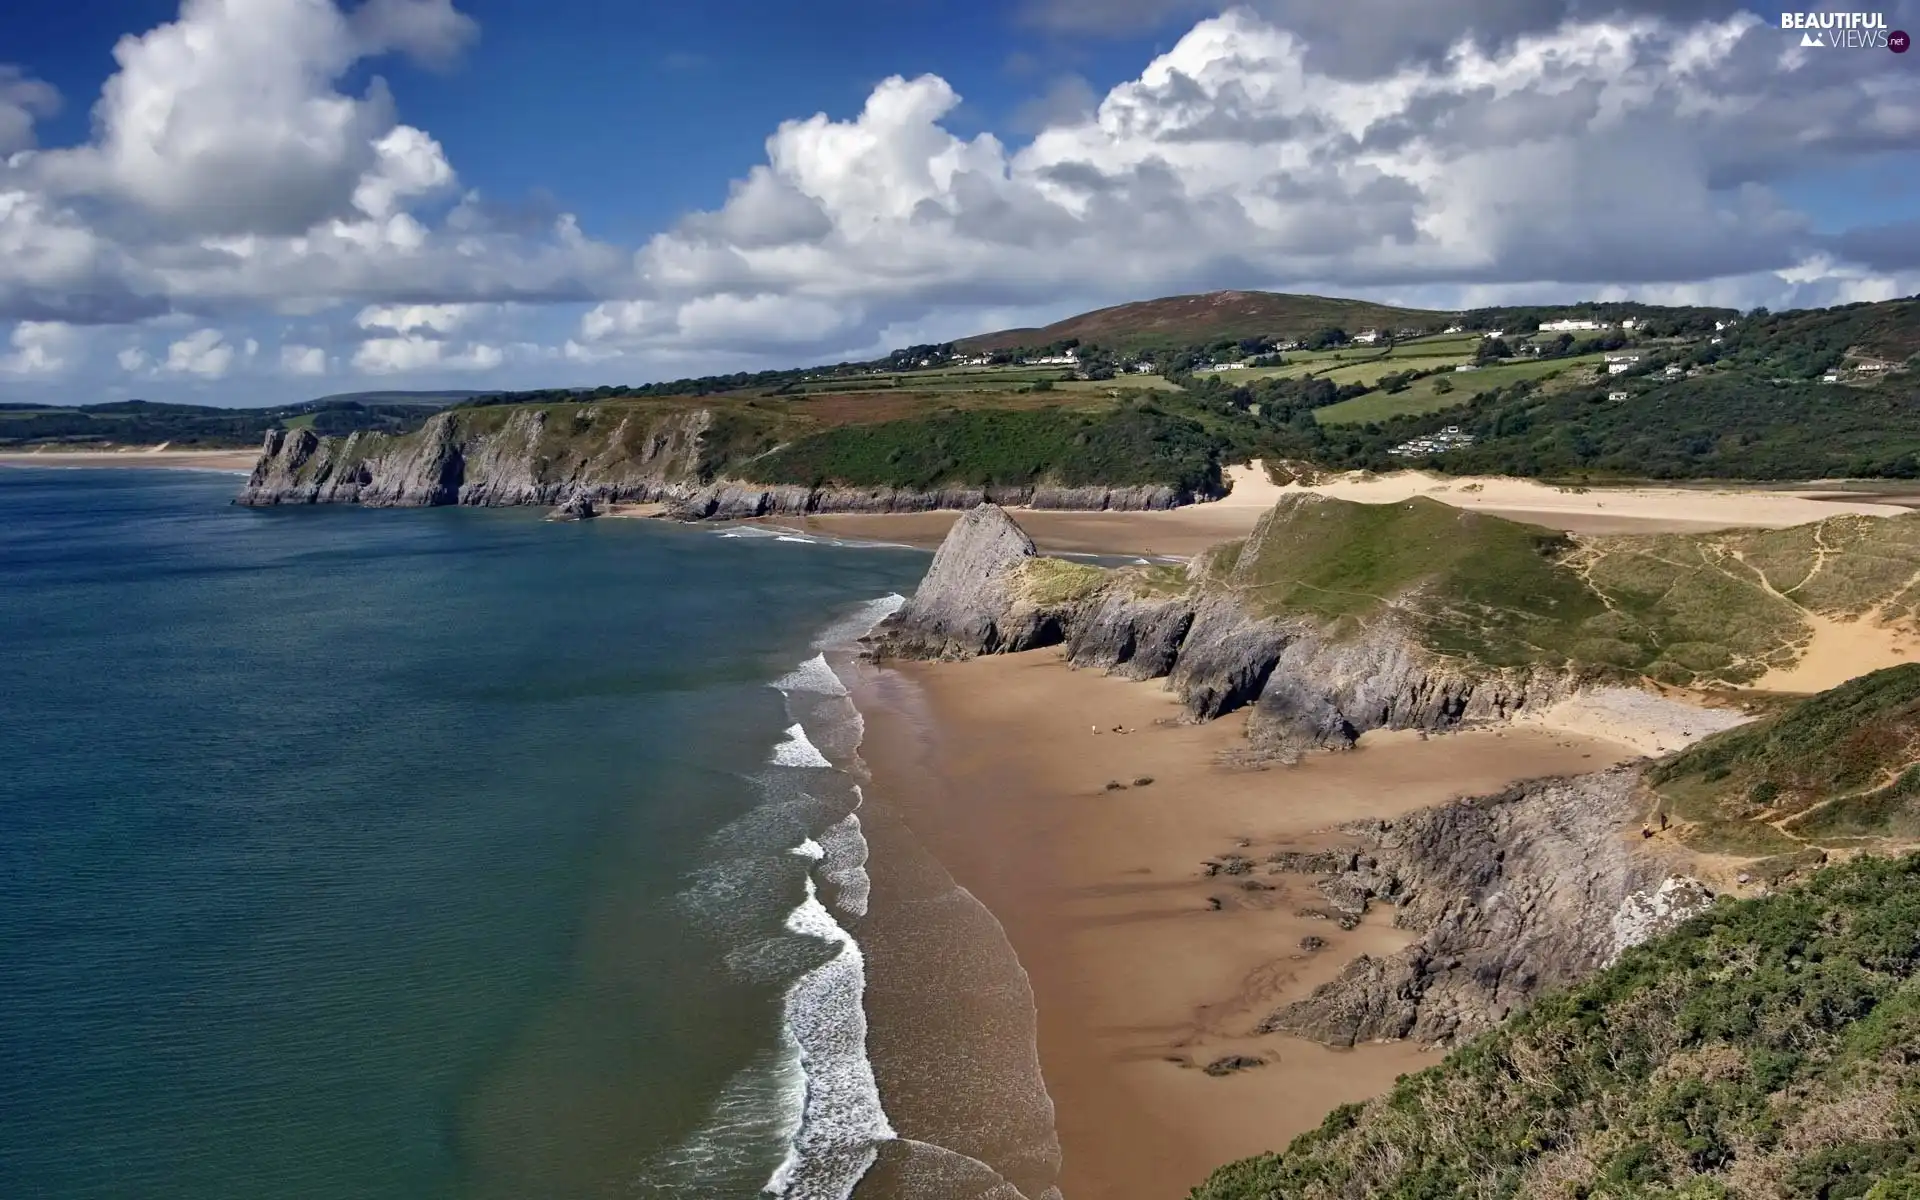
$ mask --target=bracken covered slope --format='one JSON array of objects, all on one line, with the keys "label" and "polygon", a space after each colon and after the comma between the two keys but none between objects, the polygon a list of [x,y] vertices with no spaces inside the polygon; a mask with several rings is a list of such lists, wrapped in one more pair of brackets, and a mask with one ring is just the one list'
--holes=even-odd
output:
[{"label": "bracken covered slope", "polygon": [[1365,1105],[1343,1106],[1285,1151],[1224,1166],[1192,1193],[1193,1200],[1588,1200],[1683,1196],[1692,1200],[1914,1199],[1920,1190],[1920,857],[1861,860],[1819,872],[1804,886],[1756,900],[1724,900],[1665,936],[1627,951],[1618,963],[1578,986],[1542,999],[1507,1023]]}]

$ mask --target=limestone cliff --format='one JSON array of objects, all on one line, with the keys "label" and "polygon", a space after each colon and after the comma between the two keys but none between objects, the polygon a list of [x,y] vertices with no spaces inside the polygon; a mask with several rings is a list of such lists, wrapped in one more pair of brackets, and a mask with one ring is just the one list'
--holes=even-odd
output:
[{"label": "limestone cliff", "polygon": [[1444,1042],[1479,1034],[1546,989],[1567,985],[1611,963],[1625,947],[1663,931],[1712,900],[1706,889],[1677,875],[1686,860],[1682,852],[1632,836],[1630,826],[1652,808],[1637,763],[1583,776],[1527,782],[1501,792],[1347,829],[1360,845],[1342,870],[1323,879],[1319,887],[1336,909],[1357,918],[1375,901],[1396,906],[1395,924],[1420,933],[1418,941],[1394,956],[1356,958],[1338,978],[1270,1016],[1263,1029],[1293,1032],[1337,1047],[1386,1038]]},{"label": "limestone cliff", "polygon": [[1056,509],[1163,509],[1193,501],[1194,495],[1170,486],[1062,488],[1045,482],[998,488],[842,488],[760,483],[728,476],[727,465],[750,468],[753,458],[731,453],[716,430],[714,412],[704,408],[624,409],[599,405],[480,407],[439,412],[412,434],[355,433],[336,439],[304,429],[270,431],[237,503],[248,505],[351,503],[381,507],[554,505],[577,495],[596,503],[665,501],[674,515],[689,519],[723,519],[833,512],[899,512],[973,508],[984,501]]},{"label": "limestone cliff", "polygon": [[[1103,570],[1038,558],[1032,543],[1004,511],[984,502],[955,525],[913,599],[878,631],[871,646],[878,657],[960,658],[1062,643],[1069,662],[1139,679],[1165,678],[1193,720],[1208,720],[1249,705],[1249,749],[1260,758],[1287,760],[1313,748],[1347,749],[1369,728],[1439,730],[1508,719],[1524,709],[1549,705],[1578,687],[1582,676],[1572,669],[1494,667],[1437,654],[1424,646],[1406,621],[1390,612],[1365,625],[1338,624],[1307,614],[1261,613],[1231,581],[1231,549],[1215,551],[1183,572],[1165,568]],[[1035,586],[1041,575],[1052,575],[1052,587]]]},{"label": "limestone cliff", "polygon": [[1012,652],[1059,641],[1061,634],[1059,616],[1034,603],[1021,587],[1022,568],[1036,560],[1035,544],[1000,507],[982,502],[964,514],[943,541],[914,597],[876,629],[870,641],[882,656],[942,659],[965,658],[983,653]]}]

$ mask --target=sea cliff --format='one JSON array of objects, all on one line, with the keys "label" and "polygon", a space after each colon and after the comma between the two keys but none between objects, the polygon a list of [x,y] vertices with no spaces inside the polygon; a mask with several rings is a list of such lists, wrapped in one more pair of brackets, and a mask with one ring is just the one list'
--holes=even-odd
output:
[{"label": "sea cliff", "polygon": [[830,512],[881,513],[971,508],[984,502],[1045,509],[1144,510],[1171,508],[1204,497],[1190,487],[1172,483],[1114,485],[1054,482],[1043,476],[1023,482],[988,485],[856,486],[755,480],[751,472],[783,446],[763,447],[740,433],[738,417],[702,407],[638,408],[582,404],[459,409],[438,413],[409,435],[361,432],[331,438],[306,429],[276,429],[265,434],[258,460],[235,502],[250,506],[344,503],[383,507],[558,505],[580,495],[597,504],[658,502],[683,519],[731,519]]},{"label": "sea cliff", "polygon": [[1422,643],[1409,623],[1390,612],[1358,629],[1304,613],[1262,612],[1235,583],[1255,557],[1237,543],[1216,550],[1188,568],[1136,567],[1113,570],[1039,557],[1033,543],[1002,508],[982,503],[957,521],[916,594],[874,633],[869,646],[874,657],[956,659],[1060,644],[1070,662],[1138,679],[1164,678],[1193,720],[1208,720],[1249,705],[1249,753],[1282,761],[1314,748],[1348,749],[1369,729],[1441,730],[1509,718],[1526,709],[1545,707],[1573,693],[1591,673],[1576,666],[1491,666],[1437,654]]}]

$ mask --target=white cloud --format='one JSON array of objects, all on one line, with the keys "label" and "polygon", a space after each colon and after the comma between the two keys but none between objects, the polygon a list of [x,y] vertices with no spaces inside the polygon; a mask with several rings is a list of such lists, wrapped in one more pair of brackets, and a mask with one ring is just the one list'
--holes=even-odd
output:
[{"label": "white cloud", "polygon": [[142,348],[130,346],[120,349],[116,355],[116,360],[123,371],[129,373],[137,373],[148,367],[151,361],[147,353]]},{"label": "white cloud", "polygon": [[643,346],[692,332],[712,343],[730,321],[743,348],[767,340],[766,314],[781,312],[780,332],[858,344],[861,335],[953,308],[1032,305],[1089,293],[1120,298],[1220,286],[1314,286],[1344,293],[1425,286],[1555,286],[1564,293],[1729,278],[1760,279],[1808,258],[1822,243],[1810,220],[1777,201],[1768,183],[1795,169],[1913,146],[1920,137],[1920,87],[1898,75],[1863,79],[1858,63],[1808,57],[1748,12],[1686,25],[1651,16],[1571,22],[1488,49],[1463,40],[1444,56],[1359,81],[1317,71],[1303,38],[1242,9],[1202,22],[1133,79],[1112,89],[1088,118],[1052,126],[1015,151],[989,133],[962,139],[942,125],[960,97],[938,76],[883,81],[856,118],[789,120],[768,140],[768,161],[736,184],[726,205],[654,238],[636,259],[644,300],[599,305],[581,322],[580,346]]},{"label": "white cloud", "polygon": [[[475,198],[439,225],[417,210],[458,179],[438,140],[398,120],[391,97],[378,77],[356,96],[341,84],[366,57],[398,50],[439,62],[470,40],[476,27],[445,0],[370,0],[346,15],[334,0],[183,0],[178,20],[120,40],[113,52],[118,65],[94,108],[94,138],[82,145],[22,152],[0,162],[0,317],[112,323],[183,311],[207,317],[253,306],[311,312],[345,302],[380,303],[402,294],[421,300],[588,299],[608,294],[626,253],[586,238],[567,217],[542,234],[493,224]],[[31,116],[49,108],[51,91],[8,68],[0,72],[0,153],[32,136]]]},{"label": "white cloud", "polygon": [[64,372],[69,364],[68,356],[78,341],[77,331],[64,323],[23,321],[16,324],[9,337],[13,352],[0,357],[0,375],[16,377],[40,377],[55,376]]},{"label": "white cloud", "polygon": [[35,145],[34,123],[37,119],[58,112],[61,97],[55,88],[26,74],[16,66],[0,63],[0,157]]},{"label": "white cloud", "polygon": [[296,376],[314,376],[325,375],[327,368],[327,360],[324,348],[293,343],[280,346],[280,366],[283,373]]},{"label": "white cloud", "polygon": [[[276,345],[280,372],[523,371],[547,359],[708,370],[863,352],[896,337],[945,336],[1145,296],[1232,286],[1412,298],[1440,307],[1515,297],[1707,295],[1769,305],[1920,290],[1905,224],[1832,236],[1777,196],[1781,179],[1920,147],[1920,75],[1813,51],[1727,0],[1629,0],[1602,9],[1578,0],[1443,0],[1398,18],[1398,0],[1268,0],[1200,22],[1130,79],[1099,95],[1069,76],[1021,116],[1030,143],[951,131],[960,96],[938,75],[884,80],[855,114],[784,121],[712,211],[694,213],[632,250],[594,241],[564,212],[512,213],[468,191],[439,140],[402,119],[370,60],[395,51],[443,65],[475,38],[476,25],[442,0],[183,0],[177,20],[120,41],[84,144],[33,150],[36,125],[59,97],[17,70],[0,66],[0,322],[143,325],[182,340],[128,368],[183,380],[226,378],[259,353],[245,329]],[[491,318],[510,307],[563,304],[585,310],[573,337],[542,350]],[[1155,17],[1186,0],[1030,0],[1062,28],[1098,9]],[[35,343],[32,361],[113,362]],[[271,313],[312,319],[296,334],[246,320]],[[349,355],[309,354],[350,331],[364,338]]]},{"label": "white cloud", "polygon": [[175,374],[190,374],[207,380],[219,379],[227,373],[234,359],[234,349],[217,329],[203,328],[169,345],[166,359],[160,368],[164,371]]},{"label": "white cloud", "polygon": [[367,306],[358,313],[354,322],[359,328],[369,330],[388,330],[401,335],[423,330],[443,334],[452,332],[484,312],[490,311],[491,305],[439,304],[435,305],[401,305]]},{"label": "white cloud", "polygon": [[355,369],[370,375],[398,374],[431,369],[484,371],[499,367],[506,359],[500,348],[484,343],[470,343],[458,349],[441,340],[417,336],[370,338],[356,349],[352,362]]}]

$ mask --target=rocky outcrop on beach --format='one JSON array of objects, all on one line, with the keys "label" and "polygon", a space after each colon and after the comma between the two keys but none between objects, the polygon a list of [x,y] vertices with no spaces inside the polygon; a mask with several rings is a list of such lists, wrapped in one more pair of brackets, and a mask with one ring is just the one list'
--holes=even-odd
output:
[{"label": "rocky outcrop on beach", "polygon": [[717,520],[824,513],[881,513],[971,509],[983,502],[1051,509],[1138,511],[1170,508],[1195,501],[1195,494],[1171,486],[1067,487],[1044,483],[1002,488],[854,488],[769,484],[730,478],[703,480],[712,413],[702,409],[667,412],[649,419],[581,406],[569,416],[532,406],[439,412],[413,434],[356,433],[337,438],[318,435],[310,429],[276,429],[266,434],[258,461],[235,502],[251,506],[340,503],[385,507],[557,505],[579,495],[599,504],[663,502],[673,517],[689,520]]},{"label": "rocky outcrop on beach", "polygon": [[940,546],[923,581],[910,600],[877,627],[869,642],[880,657],[935,659],[958,659],[989,653],[1017,651],[1060,641],[1059,614],[1033,602],[1020,588],[1020,568],[1036,558],[1035,544],[1000,507],[983,502],[962,515]]},{"label": "rocky outcrop on beach", "polygon": [[548,519],[556,521],[573,521],[593,519],[599,515],[591,495],[585,492],[576,492],[553,510]]},{"label": "rocky outcrop on beach", "polygon": [[[994,504],[982,503],[954,526],[913,600],[878,630],[871,644],[876,657],[953,659],[1061,644],[1070,663],[1142,680],[1164,678],[1193,720],[1209,720],[1249,705],[1249,756],[1259,761],[1289,761],[1312,749],[1350,749],[1368,729],[1440,730],[1509,719],[1521,711],[1545,707],[1576,691],[1582,680],[1576,672],[1550,669],[1492,669],[1434,655],[1392,616],[1353,632],[1302,616],[1269,616],[1253,611],[1241,592],[1209,582],[1221,572],[1205,557],[1171,580],[1139,567],[1107,570],[1042,559],[1012,517]],[[1079,572],[1072,587],[1036,588],[1031,583],[1043,564],[1056,574]]]},{"label": "rocky outcrop on beach", "polygon": [[[1335,1046],[1391,1039],[1450,1042],[1485,1031],[1547,988],[1565,986],[1611,963],[1626,947],[1662,933],[1712,903],[1706,887],[1679,874],[1686,857],[1666,844],[1644,842],[1623,832],[1651,806],[1636,764],[1587,775],[1527,782],[1492,795],[1347,828],[1360,847],[1319,884],[1334,908],[1358,917],[1379,902],[1394,906],[1396,926],[1419,932],[1419,939],[1398,954],[1355,958],[1338,978],[1269,1016],[1262,1029],[1292,1033]],[[1298,856],[1278,866],[1323,870],[1340,857]]]}]

